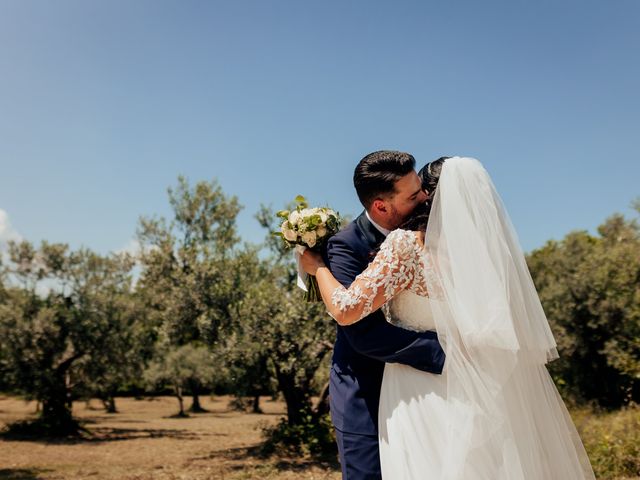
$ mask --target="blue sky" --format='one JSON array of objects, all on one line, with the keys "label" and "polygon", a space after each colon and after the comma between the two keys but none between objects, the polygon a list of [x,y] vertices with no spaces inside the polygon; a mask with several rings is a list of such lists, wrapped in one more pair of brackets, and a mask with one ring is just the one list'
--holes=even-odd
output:
[{"label": "blue sky", "polygon": [[244,240],[261,241],[263,234],[253,216],[262,202],[278,209],[298,194],[305,194],[313,204],[326,204],[353,216],[361,210],[352,185],[353,168],[363,155],[377,149],[398,149],[414,153],[419,165],[442,155],[468,155],[480,159],[492,175],[527,251],[577,228],[592,230],[614,211],[633,215],[628,204],[640,194],[640,54],[640,4],[637,0],[441,1],[290,1],[0,0],[0,242],[9,238],[68,242],[73,248],[83,245],[104,253],[131,245],[139,215],[169,215],[166,191],[182,173],[193,182],[215,178],[245,206],[237,222]]}]

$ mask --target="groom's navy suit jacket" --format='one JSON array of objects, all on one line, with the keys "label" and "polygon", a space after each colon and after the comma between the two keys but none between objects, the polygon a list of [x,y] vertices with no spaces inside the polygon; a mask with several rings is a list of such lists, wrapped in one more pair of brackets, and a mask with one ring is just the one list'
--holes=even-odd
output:
[{"label": "groom's navy suit jacket", "polygon": [[[330,377],[330,409],[334,427],[343,432],[370,435],[377,435],[378,409],[383,372],[385,363],[401,363],[426,372],[441,373],[444,365],[445,355],[434,332],[414,332],[397,327],[387,322],[381,311],[377,310],[357,323],[347,326],[337,326],[337,336],[334,348]],[[367,266],[374,257],[374,252],[384,240],[384,235],[376,229],[364,213],[328,241],[324,259],[331,272],[342,285],[348,287]]]}]

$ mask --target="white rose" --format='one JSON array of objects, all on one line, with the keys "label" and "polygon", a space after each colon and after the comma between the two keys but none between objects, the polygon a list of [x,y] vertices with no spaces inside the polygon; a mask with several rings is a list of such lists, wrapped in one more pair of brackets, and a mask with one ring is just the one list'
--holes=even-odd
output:
[{"label": "white rose", "polygon": [[328,214],[324,211],[320,210],[322,211],[318,212],[320,216],[321,220],[324,225],[328,219]]},{"label": "white rose", "polygon": [[301,218],[301,216],[299,212],[298,211],[294,211],[290,213],[289,218],[289,222],[293,225],[297,225],[299,222]]},{"label": "white rose", "polygon": [[302,241],[310,247],[314,247],[315,246],[317,237],[316,236],[316,232],[312,231],[310,232],[306,232],[302,234]]},{"label": "white rose", "polygon": [[320,238],[324,237],[325,236],[327,232],[326,227],[322,226],[319,226],[316,231],[317,237]]},{"label": "white rose", "polygon": [[313,209],[307,208],[305,208],[300,211],[300,215],[303,217],[307,217],[313,214]]},{"label": "white rose", "polygon": [[290,228],[288,224],[289,223],[288,221],[284,221],[281,227],[281,230],[283,234],[285,239],[292,242],[297,240],[297,234],[294,230]]}]

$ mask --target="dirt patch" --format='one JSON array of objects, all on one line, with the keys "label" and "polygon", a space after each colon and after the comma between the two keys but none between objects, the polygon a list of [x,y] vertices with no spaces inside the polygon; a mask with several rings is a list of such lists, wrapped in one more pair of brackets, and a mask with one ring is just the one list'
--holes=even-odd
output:
[{"label": "dirt patch", "polygon": [[[272,480],[315,479],[336,480],[340,478],[339,467],[336,461],[321,463],[302,458],[260,458],[255,449],[261,442],[260,427],[274,424],[285,413],[284,403],[263,399],[261,405],[265,414],[250,414],[233,411],[228,408],[230,397],[201,398],[202,403],[207,413],[193,414],[188,418],[170,418],[177,410],[177,401],[169,396],[151,399],[137,400],[129,398],[118,398],[116,402],[119,414],[105,414],[97,401],[89,404],[82,402],[74,403],[74,414],[92,434],[87,440],[39,441],[11,441],[0,438],[0,479],[8,480],[63,479],[123,479],[136,480],[159,479],[218,479],[223,480],[257,479]],[[36,407],[35,402],[25,402],[15,398],[0,397],[0,429],[7,423],[34,416]]]}]

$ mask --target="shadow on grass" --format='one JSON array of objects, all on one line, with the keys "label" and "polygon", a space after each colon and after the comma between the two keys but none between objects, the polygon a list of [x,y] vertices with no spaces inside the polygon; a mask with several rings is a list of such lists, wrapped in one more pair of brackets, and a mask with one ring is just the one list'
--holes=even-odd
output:
[{"label": "shadow on grass", "polygon": [[43,473],[50,471],[49,470],[28,468],[24,469],[0,469],[0,480],[38,480],[42,478],[37,475]]},{"label": "shadow on grass", "polygon": [[271,416],[285,417],[287,413],[279,412],[262,412],[258,413],[250,412],[245,412],[247,415],[264,416],[266,417]]},{"label": "shadow on grass", "polygon": [[186,430],[170,429],[133,429],[123,428],[101,427],[95,427],[90,430],[89,434],[81,440],[81,442],[92,443],[99,443],[147,438],[169,438],[179,440],[199,439],[203,434],[191,432]]},{"label": "shadow on grass", "polygon": [[107,422],[121,424],[143,424],[150,423],[150,420],[138,419],[124,419],[116,417],[100,417],[94,418],[86,417],[81,419],[83,424],[95,424],[103,422]]},{"label": "shadow on grass", "polygon": [[65,445],[90,444],[97,444],[118,441],[152,438],[169,438],[179,440],[196,440],[205,436],[228,436],[224,434],[193,432],[182,429],[117,428],[111,427],[92,427],[91,429],[81,426],[78,434],[63,436],[54,436],[33,428],[8,429],[0,433],[0,438],[12,441],[23,441],[50,444]]},{"label": "shadow on grass", "polygon": [[247,462],[251,460],[256,460],[259,462],[256,466],[268,467],[279,472],[305,472],[311,467],[317,467],[325,470],[340,471],[340,465],[336,454],[330,454],[311,456],[295,456],[271,454],[271,455],[264,454],[262,445],[258,445],[251,447],[240,447],[227,449],[215,450],[206,455],[192,458],[191,461],[200,461],[225,460],[229,471],[243,471],[247,469]]},{"label": "shadow on grass", "polygon": [[[243,412],[225,411],[212,411],[214,410],[204,413],[192,413],[181,415],[177,413],[163,416],[160,418],[165,419],[177,420],[188,419],[198,419],[211,418],[228,419],[242,413]],[[246,413],[246,415],[269,416],[276,416],[283,417],[283,413],[277,413],[255,414]],[[120,421],[116,418],[112,417],[107,419],[116,422]]]}]

